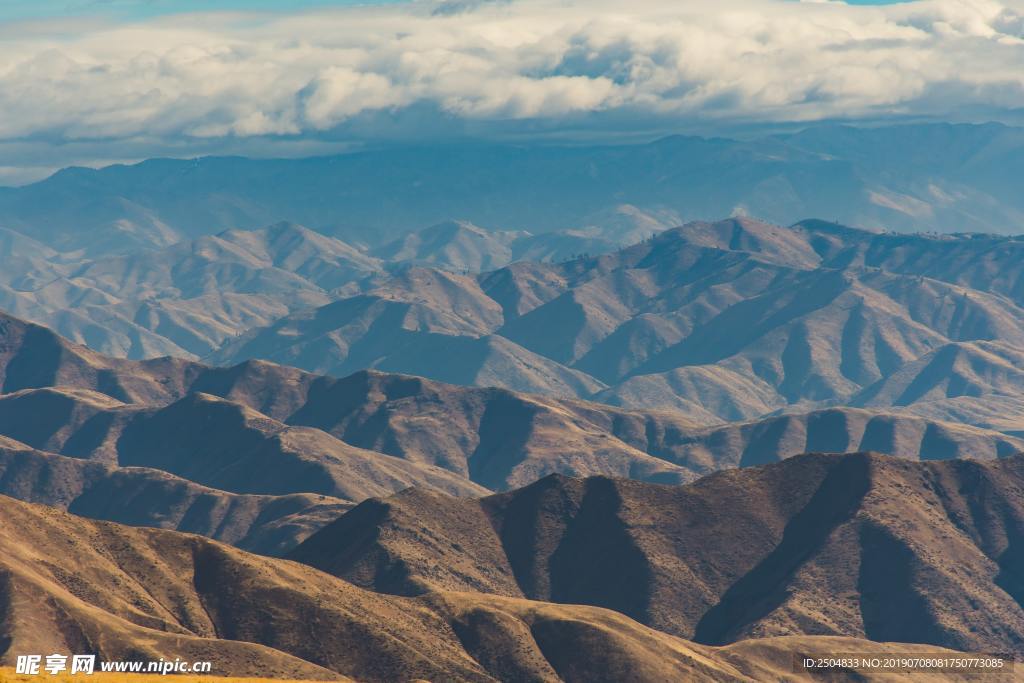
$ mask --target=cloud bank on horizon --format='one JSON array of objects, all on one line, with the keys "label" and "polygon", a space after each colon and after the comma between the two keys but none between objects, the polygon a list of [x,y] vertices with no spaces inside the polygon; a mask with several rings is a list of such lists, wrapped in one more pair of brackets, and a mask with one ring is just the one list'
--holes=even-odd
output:
[{"label": "cloud bank on horizon", "polygon": [[924,117],[1008,120],[1024,112],[1024,0],[935,0],[880,6],[855,6],[837,2],[786,2],[779,0],[665,1],[639,0],[626,4],[605,0],[450,0],[383,5],[318,8],[290,14],[239,11],[147,17],[130,21],[98,18],[45,18],[0,23],[0,146],[14,170],[31,163],[59,165],[78,154],[134,159],[156,151],[244,150],[275,139],[315,151],[320,142],[402,138],[440,131],[544,133],[571,130],[605,133],[672,129],[696,123],[726,127],[745,123]]}]

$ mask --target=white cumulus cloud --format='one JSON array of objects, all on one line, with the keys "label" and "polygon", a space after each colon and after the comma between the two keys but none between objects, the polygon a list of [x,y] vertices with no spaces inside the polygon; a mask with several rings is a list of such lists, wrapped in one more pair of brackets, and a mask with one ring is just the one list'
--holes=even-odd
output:
[{"label": "white cumulus cloud", "polygon": [[[831,2],[787,2],[780,0],[634,0],[513,0],[509,2],[414,3],[305,12],[292,15],[227,13],[164,17],[139,23],[55,21],[0,25],[0,141],[48,140],[59,144],[102,140],[116,149],[119,142],[149,140],[179,145],[198,140],[323,135],[374,113],[391,117],[392,124],[415,128],[416,118],[399,115],[417,108],[461,122],[541,122],[552,128],[565,121],[612,129],[634,121],[687,122],[803,121],[900,115],[946,116],[967,109],[993,118],[1024,108],[1024,10],[1020,0],[934,0],[870,7]],[[358,134],[373,136],[372,124],[362,123]]]}]

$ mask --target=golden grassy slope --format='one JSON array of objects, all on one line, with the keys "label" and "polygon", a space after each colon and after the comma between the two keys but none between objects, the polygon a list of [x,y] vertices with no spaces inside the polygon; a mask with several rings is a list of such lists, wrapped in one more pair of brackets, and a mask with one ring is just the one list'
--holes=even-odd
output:
[{"label": "golden grassy slope", "polygon": [[[793,656],[849,652],[881,654],[907,651],[907,646],[845,638],[773,638],[718,648],[694,643],[648,628],[617,612],[592,606],[564,605],[470,593],[432,593],[413,599],[367,592],[334,577],[293,562],[251,555],[197,536],[97,522],[0,496],[0,640],[7,644],[4,662],[10,665],[16,653],[97,651],[100,660],[180,658],[213,663],[214,671],[245,677],[276,677],[280,680],[355,680],[378,683],[421,680],[478,683],[529,681],[539,683],[647,683],[676,681],[753,683],[768,680],[812,680],[805,672],[792,671]],[[914,644],[913,652],[953,654],[950,650]],[[905,680],[909,678],[871,674],[865,680]],[[48,676],[39,677],[18,683],[47,683]],[[215,683],[216,676],[187,678]],[[965,680],[952,674],[934,680]]]}]

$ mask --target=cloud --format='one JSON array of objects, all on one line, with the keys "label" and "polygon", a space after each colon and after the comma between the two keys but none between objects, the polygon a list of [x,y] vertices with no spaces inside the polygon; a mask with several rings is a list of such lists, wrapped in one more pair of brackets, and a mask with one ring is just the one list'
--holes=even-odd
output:
[{"label": "cloud", "polygon": [[415,117],[402,117],[400,112],[425,110],[456,125],[538,125],[548,130],[581,125],[613,132],[632,125],[792,121],[915,115],[944,117],[966,109],[993,118],[1024,108],[1024,10],[1019,0],[935,0],[871,7],[832,2],[786,2],[779,0],[635,0],[526,0],[492,2],[450,0],[282,14],[232,13],[169,16],[135,23],[46,21],[0,26],[0,141],[42,140],[55,144],[107,141],[112,148],[142,139],[179,147],[214,139],[241,140],[271,136],[329,136],[342,129],[372,138],[374,116],[415,128]]}]

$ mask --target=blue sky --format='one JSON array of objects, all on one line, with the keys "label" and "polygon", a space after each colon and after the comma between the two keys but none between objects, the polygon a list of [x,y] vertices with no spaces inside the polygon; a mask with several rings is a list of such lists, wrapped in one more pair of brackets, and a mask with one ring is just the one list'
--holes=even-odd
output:
[{"label": "blue sky", "polygon": [[246,10],[250,11],[307,9],[325,6],[340,6],[360,4],[359,0],[1,0],[0,5],[0,19],[18,19],[92,15],[111,15],[137,19],[173,13],[219,10]]},{"label": "blue sky", "polygon": [[349,2],[345,0],[5,0],[0,3],[0,19],[18,19],[84,15],[108,15],[123,16],[136,19],[177,12],[191,12],[209,10],[274,10],[303,9],[321,6],[356,4],[356,0]]},{"label": "blue sky", "polygon": [[[140,19],[164,14],[214,10],[285,11],[330,6],[348,6],[360,4],[378,4],[397,0],[0,0],[0,20],[56,17],[73,15],[113,15],[133,19]],[[862,5],[877,5],[892,4],[902,0],[846,0],[847,4]]]}]

